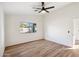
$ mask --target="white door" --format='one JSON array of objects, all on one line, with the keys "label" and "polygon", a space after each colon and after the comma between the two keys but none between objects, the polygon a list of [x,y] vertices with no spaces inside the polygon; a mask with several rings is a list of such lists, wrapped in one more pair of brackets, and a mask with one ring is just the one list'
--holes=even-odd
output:
[{"label": "white door", "polygon": [[74,19],[73,24],[74,22],[74,43],[75,41],[75,40],[79,40],[79,19]]}]

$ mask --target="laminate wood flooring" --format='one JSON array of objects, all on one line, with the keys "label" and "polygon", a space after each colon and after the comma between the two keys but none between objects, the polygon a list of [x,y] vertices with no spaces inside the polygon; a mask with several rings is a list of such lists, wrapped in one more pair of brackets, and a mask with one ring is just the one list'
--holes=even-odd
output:
[{"label": "laminate wood flooring", "polygon": [[27,42],[29,43],[24,43],[12,46],[6,47],[4,54],[4,57],[78,57],[79,55],[79,49],[67,49],[68,47],[62,45],[57,43],[45,40],[36,40],[38,41]]}]

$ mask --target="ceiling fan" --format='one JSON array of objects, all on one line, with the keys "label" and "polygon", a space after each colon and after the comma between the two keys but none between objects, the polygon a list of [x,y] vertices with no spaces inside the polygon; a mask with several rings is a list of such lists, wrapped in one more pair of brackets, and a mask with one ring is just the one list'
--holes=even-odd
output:
[{"label": "ceiling fan", "polygon": [[56,6],[46,7],[45,8],[45,4],[46,3],[42,2],[41,3],[42,8],[34,8],[37,10],[34,10],[39,12],[37,13],[41,13],[43,11],[47,12],[48,13],[49,13],[48,9],[56,8],[54,7]]}]

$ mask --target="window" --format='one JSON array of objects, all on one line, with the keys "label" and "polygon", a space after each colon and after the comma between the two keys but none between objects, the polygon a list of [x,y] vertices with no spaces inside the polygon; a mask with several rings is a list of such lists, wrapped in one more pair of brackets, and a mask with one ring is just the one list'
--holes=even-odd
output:
[{"label": "window", "polygon": [[37,28],[36,23],[33,23],[28,22],[24,23],[20,23],[20,27],[19,25],[20,29],[20,32],[23,33],[33,33],[37,31]]}]

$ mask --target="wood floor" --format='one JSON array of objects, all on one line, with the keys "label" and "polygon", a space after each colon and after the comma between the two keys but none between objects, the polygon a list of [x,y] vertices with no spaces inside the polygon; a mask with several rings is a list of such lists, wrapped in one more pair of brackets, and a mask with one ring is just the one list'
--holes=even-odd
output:
[{"label": "wood floor", "polygon": [[77,49],[72,49],[74,50],[70,49],[67,49],[68,47],[62,45],[52,42],[45,40],[39,40],[35,41],[27,43],[17,45],[8,47],[6,48],[4,53],[4,57],[78,57],[79,55],[79,50]]}]

